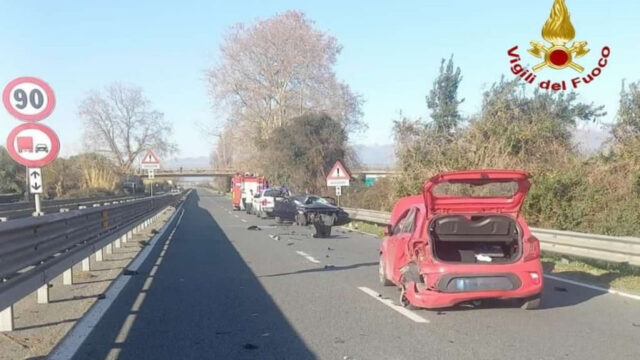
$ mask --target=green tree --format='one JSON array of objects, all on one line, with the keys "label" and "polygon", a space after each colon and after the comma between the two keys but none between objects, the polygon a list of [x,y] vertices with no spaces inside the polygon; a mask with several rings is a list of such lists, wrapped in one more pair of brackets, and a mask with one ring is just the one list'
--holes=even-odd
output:
[{"label": "green tree", "polygon": [[623,80],[621,88],[619,103],[619,108],[617,113],[616,122],[612,129],[612,134],[617,142],[623,142],[640,137],[640,82],[635,82],[628,85],[628,91]]},{"label": "green tree", "polygon": [[4,147],[0,146],[0,193],[14,193],[23,192],[24,180],[24,167],[18,164],[12,159],[7,151]]},{"label": "green tree", "polygon": [[462,80],[461,70],[458,66],[454,68],[453,55],[446,62],[444,58],[441,61],[438,77],[434,80],[432,89],[426,97],[427,106],[431,111],[431,117],[433,121],[433,125],[438,134],[443,135],[446,140],[451,136],[453,131],[460,125],[462,118],[458,110],[459,106],[465,99],[458,100],[458,89]]},{"label": "green tree", "polygon": [[342,124],[324,113],[308,114],[291,119],[289,126],[281,128],[278,134],[262,145],[263,158],[266,158],[265,173],[273,184],[285,183],[294,189],[311,193],[321,192],[325,187],[327,174],[333,164],[338,160],[344,160],[348,154],[347,147],[347,134]]}]

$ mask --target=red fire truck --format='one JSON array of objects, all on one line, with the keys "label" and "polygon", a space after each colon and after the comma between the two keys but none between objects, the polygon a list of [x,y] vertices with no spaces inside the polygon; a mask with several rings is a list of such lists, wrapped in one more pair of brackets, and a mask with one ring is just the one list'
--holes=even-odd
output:
[{"label": "red fire truck", "polygon": [[232,179],[232,205],[234,210],[245,210],[249,212],[252,205],[253,196],[269,186],[266,178],[249,173],[244,174],[236,174]]}]

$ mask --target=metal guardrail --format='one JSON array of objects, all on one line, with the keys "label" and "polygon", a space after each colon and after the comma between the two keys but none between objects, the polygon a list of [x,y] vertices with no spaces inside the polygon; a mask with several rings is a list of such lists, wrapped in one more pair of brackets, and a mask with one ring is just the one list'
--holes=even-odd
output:
[{"label": "metal guardrail", "polygon": [[66,270],[126,234],[158,213],[167,206],[177,204],[188,194],[168,194],[161,196],[134,200],[121,203],[68,212],[15,220],[0,223],[0,298],[0,309],[4,309],[52,280]]},{"label": "metal guardrail", "polygon": [[24,195],[20,193],[14,193],[10,194],[0,194],[0,204],[12,203],[17,202],[23,199]]},{"label": "metal guardrail", "polygon": [[[86,198],[65,199],[55,200],[44,200],[41,204],[41,208],[44,213],[55,213],[60,212],[60,209],[69,209],[67,210],[77,209],[82,206],[90,207],[94,204],[104,205],[104,203],[117,201],[120,202],[144,197],[140,195],[138,196],[113,196]],[[3,221],[32,216],[31,215],[35,210],[35,206],[32,201],[28,202],[23,201],[23,202],[0,204],[0,219],[5,220]]]},{"label": "metal guardrail", "polygon": [[[640,267],[640,238],[630,237],[621,237],[566,231],[537,228],[529,228],[532,232],[539,240],[543,251],[572,256],[617,263],[626,263]],[[389,224],[390,220],[390,213],[388,212],[351,208],[342,208],[349,213],[351,219],[383,225]]]}]

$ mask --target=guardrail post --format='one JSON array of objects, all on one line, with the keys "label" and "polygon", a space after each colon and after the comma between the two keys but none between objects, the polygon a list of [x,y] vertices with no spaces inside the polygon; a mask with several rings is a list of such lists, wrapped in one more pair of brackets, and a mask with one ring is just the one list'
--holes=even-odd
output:
[{"label": "guardrail post", "polygon": [[95,257],[97,262],[99,262],[103,261],[103,250],[102,248],[95,252]]},{"label": "guardrail post", "polygon": [[89,271],[91,270],[90,263],[90,258],[88,255],[88,257],[82,260],[82,271]]},{"label": "guardrail post", "polygon": [[107,244],[105,248],[107,256],[108,255],[114,254],[113,253],[113,247],[112,243],[108,243],[110,244]]},{"label": "guardrail post", "polygon": [[126,235],[127,239],[132,239],[133,235],[133,231],[129,231]]},{"label": "guardrail post", "polygon": [[116,248],[120,248],[121,246],[121,238],[117,238],[114,242],[114,247]]},{"label": "guardrail post", "polygon": [[0,312],[0,331],[4,332],[13,331],[14,329],[13,309],[13,305],[11,305]]},{"label": "guardrail post", "polygon": [[71,267],[63,272],[63,285],[73,285],[73,268]]},{"label": "guardrail post", "polygon": [[44,285],[37,289],[37,303],[40,304],[45,304],[49,303],[49,285],[50,284],[46,283]]}]

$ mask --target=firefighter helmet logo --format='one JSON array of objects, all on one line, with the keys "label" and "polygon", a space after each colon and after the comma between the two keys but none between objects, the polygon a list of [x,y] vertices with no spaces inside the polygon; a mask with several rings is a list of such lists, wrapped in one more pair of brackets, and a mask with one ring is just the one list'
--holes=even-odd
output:
[{"label": "firefighter helmet logo", "polygon": [[542,35],[543,39],[550,43],[550,47],[545,46],[542,42],[536,41],[530,41],[532,48],[527,51],[537,58],[541,58],[545,61],[533,66],[532,70],[536,72],[548,66],[554,69],[564,69],[569,67],[579,72],[583,72],[585,68],[573,61],[574,58],[579,58],[585,55],[589,52],[586,41],[576,41],[570,46],[566,45],[575,38],[575,29],[572,24],[570,19],[570,15],[564,0],[555,0],[552,7],[550,15],[542,29]]}]

